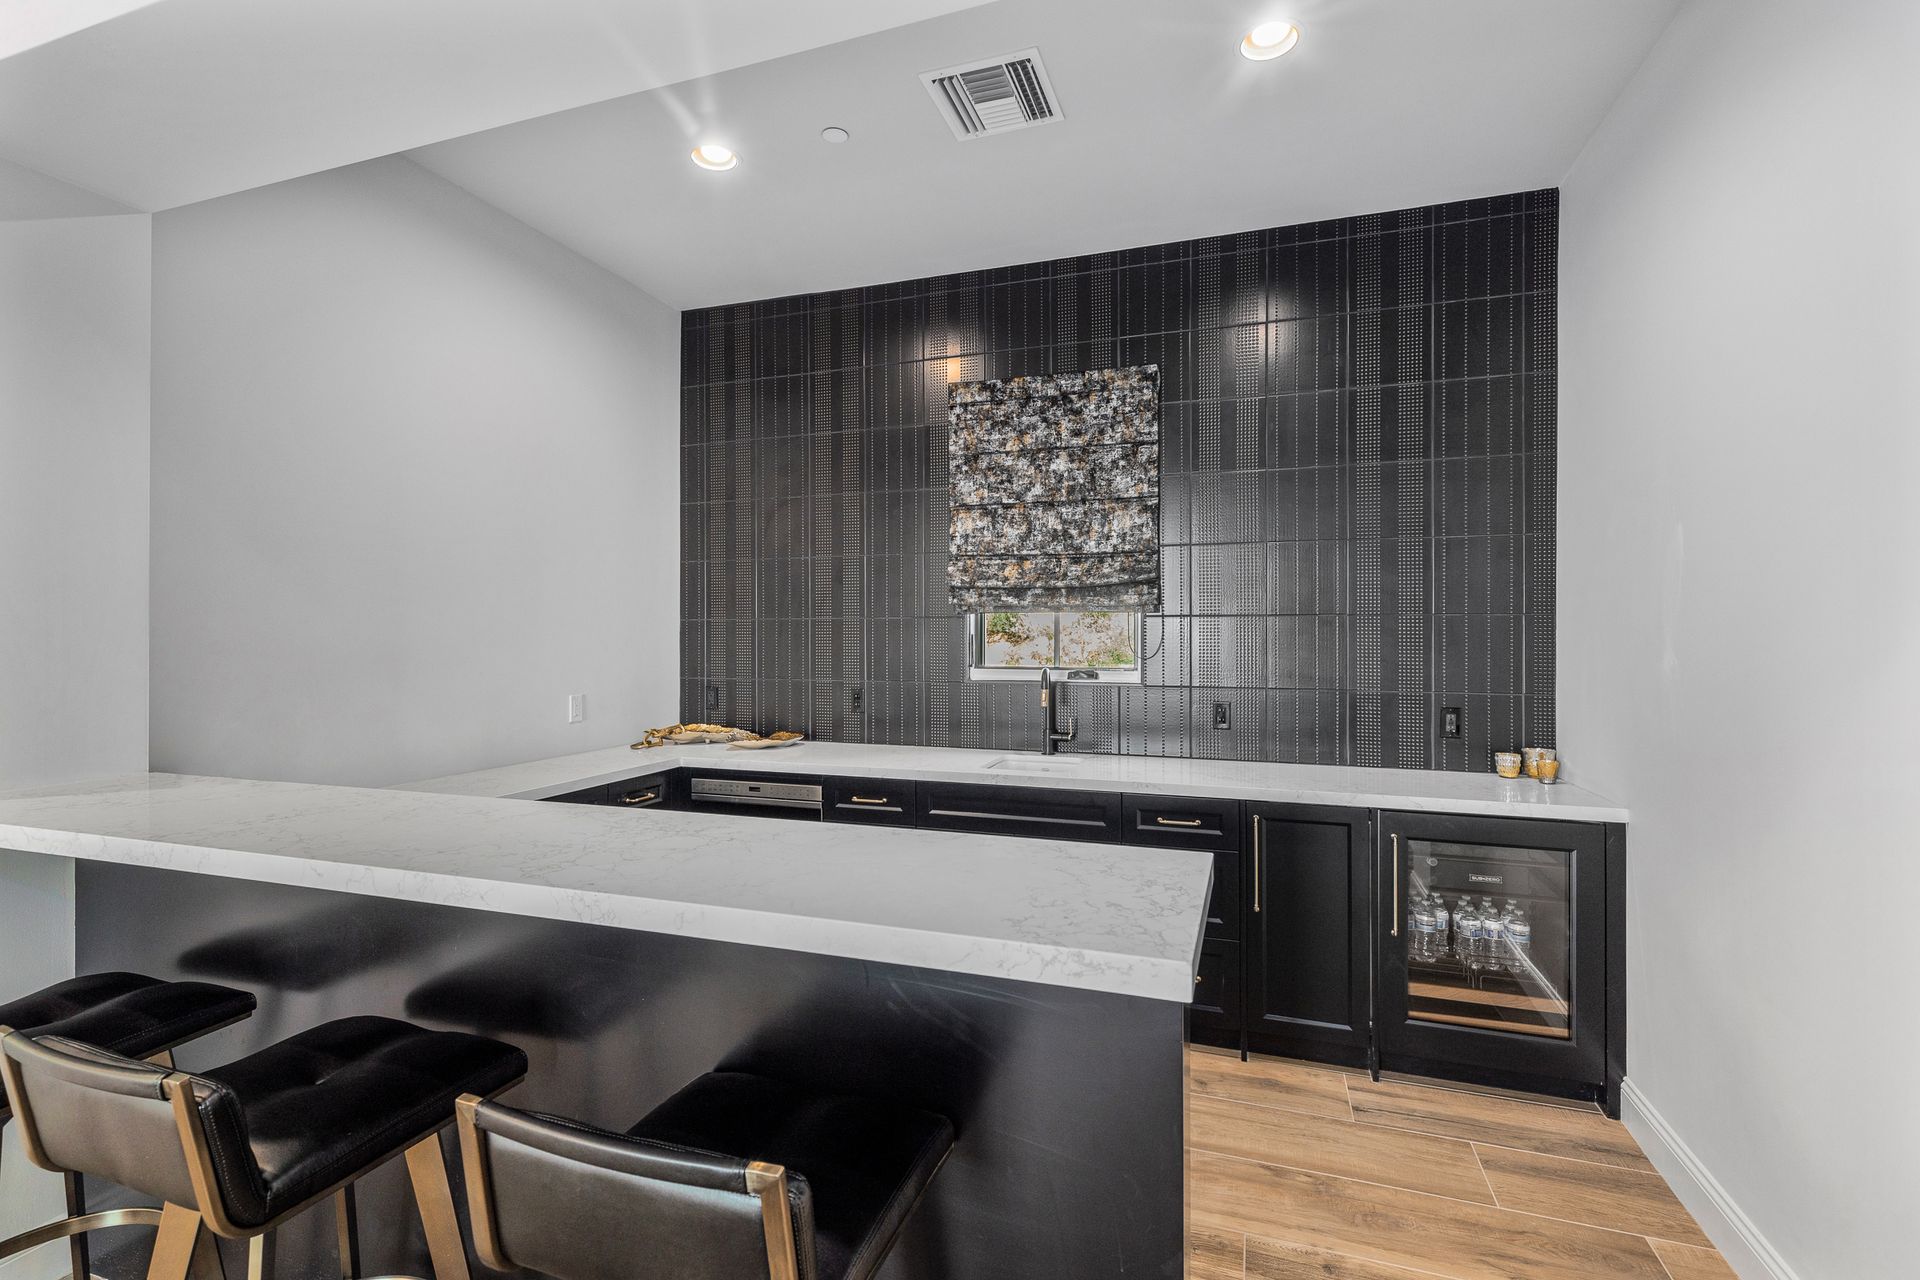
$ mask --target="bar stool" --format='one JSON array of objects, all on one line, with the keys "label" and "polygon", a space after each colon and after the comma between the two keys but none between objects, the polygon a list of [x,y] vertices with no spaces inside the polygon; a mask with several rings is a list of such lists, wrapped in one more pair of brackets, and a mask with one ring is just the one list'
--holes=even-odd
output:
[{"label": "bar stool", "polygon": [[878,1270],[954,1142],[953,1125],[943,1116],[869,1099],[829,1094],[746,1072],[713,1072],[699,1078],[621,1134],[464,1095],[456,1105],[470,1219],[478,1258],[497,1271],[524,1267],[564,1280],[865,1280]]},{"label": "bar stool", "polygon": [[395,1019],[361,1016],[325,1023],[219,1068],[200,1073],[174,1071],[54,1036],[0,1038],[0,1070],[29,1158],[40,1167],[102,1176],[165,1203],[148,1280],[180,1280],[209,1266],[213,1235],[248,1241],[248,1280],[263,1280],[271,1273],[273,1230],[302,1210],[332,1196],[337,1211],[343,1277],[356,1274],[352,1205],[346,1194],[359,1178],[404,1152],[437,1280],[469,1280],[438,1135],[452,1120],[456,1096],[496,1093],[523,1078],[527,1062],[519,1049],[484,1037],[428,1030]]},{"label": "bar stool", "polygon": [[[172,1065],[172,1049],[249,1017],[257,1005],[252,992],[201,982],[169,982],[125,971],[80,975],[0,1005],[0,1037],[13,1030],[30,1035],[56,1035],[133,1058],[149,1058]],[[74,1280],[86,1280],[91,1272],[86,1232],[114,1226],[159,1224],[159,1210],[136,1208],[87,1213],[83,1178],[69,1171],[65,1178],[67,1217],[0,1242],[0,1261],[61,1238],[69,1239]],[[4,1126],[12,1114],[6,1098],[0,1095],[0,1126]]]}]

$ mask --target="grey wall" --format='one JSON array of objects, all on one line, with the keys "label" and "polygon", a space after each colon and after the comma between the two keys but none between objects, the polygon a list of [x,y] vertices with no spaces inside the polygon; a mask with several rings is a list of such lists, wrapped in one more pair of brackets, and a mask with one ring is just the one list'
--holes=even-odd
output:
[{"label": "grey wall", "polygon": [[[677,314],[407,160],[389,158],[172,211],[154,219],[153,763],[155,769],[376,785],[612,744],[673,715],[677,658],[674,598]],[[587,695],[587,721],[566,723],[568,694]]]},{"label": "grey wall", "polygon": [[[147,768],[149,227],[144,215],[0,222],[0,789]],[[71,862],[0,850],[0,1000],[72,975],[74,951]],[[20,1157],[9,1125],[0,1164],[0,1238],[58,1215],[58,1181],[35,1173]],[[8,1278],[57,1274],[58,1259],[41,1252],[0,1266]],[[0,209],[22,207],[6,197],[17,188],[0,172]]]},{"label": "grey wall", "polygon": [[1920,1184],[1920,1113],[1904,1071],[1920,1053],[1909,988],[1920,877],[1911,839],[1920,711],[1920,503],[1920,387],[1913,353],[1920,338],[1920,170],[1903,150],[1902,126],[1920,117],[1920,8],[1871,0],[1838,0],[1812,11],[1776,0],[1691,0],[1565,182],[1564,193],[1560,649],[1562,755],[1570,775],[1631,806],[1629,1119],[1684,1187],[1712,1178],[1727,1196],[1735,1227],[1695,1196],[1743,1274],[1879,1280],[1915,1273],[1910,1223]]},{"label": "grey wall", "polygon": [[[1161,368],[1163,613],[1145,619],[1142,685],[1068,687],[1063,704],[1079,722],[1078,751],[1487,771],[1492,749],[1554,744],[1555,191],[1542,191],[687,313],[683,344],[683,716],[846,740],[1000,748],[1032,746],[1040,716],[1031,685],[968,681],[964,623],[946,604],[948,383],[1154,363]],[[1464,708],[1464,736],[1440,736],[1441,708]],[[1212,728],[1214,703],[1230,706],[1231,729]]]}]

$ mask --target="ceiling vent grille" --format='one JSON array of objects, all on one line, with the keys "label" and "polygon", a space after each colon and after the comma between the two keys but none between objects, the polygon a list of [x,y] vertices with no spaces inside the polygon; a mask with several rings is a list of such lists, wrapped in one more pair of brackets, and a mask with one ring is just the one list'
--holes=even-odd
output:
[{"label": "ceiling vent grille", "polygon": [[1061,116],[1037,48],[1020,53],[925,73],[922,80],[956,137],[963,141],[1053,122]]}]

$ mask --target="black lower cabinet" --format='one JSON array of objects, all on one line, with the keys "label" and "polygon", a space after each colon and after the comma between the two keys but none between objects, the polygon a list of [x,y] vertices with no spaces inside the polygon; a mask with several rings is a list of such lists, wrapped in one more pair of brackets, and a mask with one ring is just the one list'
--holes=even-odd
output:
[{"label": "black lower cabinet", "polygon": [[1252,1050],[1358,1064],[1365,1063],[1369,1046],[1371,867],[1368,812],[1335,808],[1251,805],[1248,820],[1249,880],[1245,887],[1245,1044]]},{"label": "black lower cabinet", "polygon": [[1608,1036],[1624,1029],[1609,1026],[1608,828],[1596,825],[1412,813],[1382,813],[1378,841],[1376,1036],[1382,1069],[1455,1075],[1491,1084],[1573,1094],[1616,1105],[1617,1082],[1609,1076]]}]

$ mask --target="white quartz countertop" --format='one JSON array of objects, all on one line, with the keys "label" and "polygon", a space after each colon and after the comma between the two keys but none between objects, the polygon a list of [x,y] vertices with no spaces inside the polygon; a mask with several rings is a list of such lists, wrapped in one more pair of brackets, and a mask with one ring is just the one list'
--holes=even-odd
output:
[{"label": "white quartz countertop", "polygon": [[1573,784],[1543,785],[1531,779],[1504,780],[1490,774],[1099,755],[1057,755],[804,741],[793,747],[748,751],[713,745],[635,750],[623,746],[405,784],[405,789],[457,795],[540,798],[682,766],[758,772],[958,782],[1220,798],[1286,803],[1592,822],[1627,822],[1628,810]]},{"label": "white quartz countertop", "polygon": [[[1212,856],[1197,852],[677,812],[545,804],[487,794],[490,786],[374,789],[157,774],[143,774],[0,793],[0,848],[612,926],[1180,1002],[1190,1001],[1210,882]],[[620,750],[600,772],[619,774],[615,760],[657,769],[668,757]],[[564,791],[535,781],[492,790]],[[555,779],[567,770],[531,765],[520,768]]]}]

